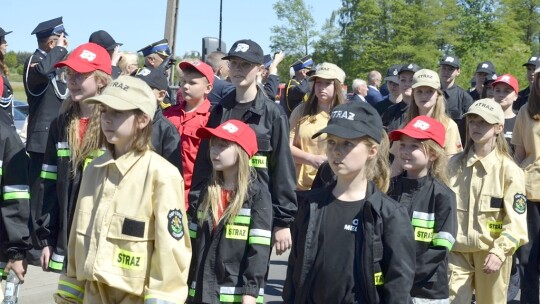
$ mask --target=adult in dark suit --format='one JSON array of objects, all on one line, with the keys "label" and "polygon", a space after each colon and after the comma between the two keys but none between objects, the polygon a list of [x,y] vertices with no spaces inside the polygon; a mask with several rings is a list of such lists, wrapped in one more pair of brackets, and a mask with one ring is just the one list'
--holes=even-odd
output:
[{"label": "adult in dark suit", "polygon": [[218,104],[223,98],[234,90],[234,85],[227,80],[229,76],[229,72],[228,61],[221,59],[227,55],[222,52],[218,51],[214,51],[207,56],[206,63],[212,67],[215,76],[214,81],[213,87],[208,96],[208,98],[211,104],[214,105]]},{"label": "adult in dark suit", "polygon": [[[25,61],[24,68],[23,81],[29,107],[26,149],[30,157],[29,175],[29,182],[31,194],[31,222],[40,215],[41,210],[36,210],[40,200],[39,193],[39,177],[48,137],[49,127],[52,120],[58,116],[61,104],[68,94],[66,83],[61,79],[61,75],[54,66],[64,58],[68,52],[66,48],[68,44],[66,34],[61,17],[39,23],[32,33],[36,35],[38,44],[38,49]],[[33,254],[29,259],[30,263],[39,265],[39,254],[37,261]]]}]

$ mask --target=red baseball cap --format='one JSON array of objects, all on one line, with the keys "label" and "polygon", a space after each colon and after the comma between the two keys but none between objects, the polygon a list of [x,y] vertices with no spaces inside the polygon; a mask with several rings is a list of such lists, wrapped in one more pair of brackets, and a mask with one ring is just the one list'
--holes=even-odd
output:
[{"label": "red baseball cap", "polygon": [[492,87],[494,87],[499,83],[505,83],[512,87],[517,94],[519,91],[519,86],[518,81],[513,75],[509,74],[504,74],[500,76],[499,75],[496,80],[492,82]]},{"label": "red baseball cap", "polygon": [[256,135],[254,131],[251,127],[244,123],[238,120],[229,120],[215,128],[210,128],[206,127],[200,128],[196,131],[196,135],[202,138],[210,138],[211,136],[215,136],[225,140],[231,141],[241,146],[246,152],[250,158],[258,151],[257,140]]},{"label": "red baseball cap", "polygon": [[444,148],[445,140],[445,135],[446,131],[444,125],[435,119],[427,116],[417,116],[412,120],[402,129],[395,130],[389,133],[389,138],[394,141],[400,139],[401,135],[406,135],[413,138],[418,139],[431,139],[439,145]]},{"label": "red baseball cap", "polygon": [[198,61],[198,60],[193,62],[183,61],[179,63],[179,67],[182,71],[185,69],[191,68],[196,70],[207,78],[208,82],[213,85],[214,79],[214,72],[211,66],[201,61]]},{"label": "red baseball cap", "polygon": [[94,43],[86,43],[79,46],[71,52],[66,60],[59,62],[55,65],[56,68],[67,66],[79,73],[88,73],[96,70],[100,70],[110,75],[112,71],[111,59],[107,51],[102,47]]}]

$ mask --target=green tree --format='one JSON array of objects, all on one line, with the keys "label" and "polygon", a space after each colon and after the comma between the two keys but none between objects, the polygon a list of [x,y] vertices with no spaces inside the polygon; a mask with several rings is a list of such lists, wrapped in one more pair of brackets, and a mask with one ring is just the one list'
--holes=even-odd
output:
[{"label": "green tree", "polygon": [[17,65],[17,58],[15,52],[11,51],[10,51],[8,52],[7,52],[4,58],[4,61],[7,66],[11,69],[15,69]]},{"label": "green tree", "polygon": [[282,25],[272,27],[271,44],[270,46],[272,50],[281,50],[290,55],[304,55],[309,54],[312,46],[317,37],[317,33],[314,26],[316,24],[311,12],[312,8],[306,5],[303,0],[278,0],[273,6],[278,20],[282,22]]},{"label": "green tree", "polygon": [[342,63],[342,56],[343,48],[341,39],[340,30],[337,23],[337,12],[333,11],[329,19],[328,18],[322,28],[321,33],[318,40],[314,44],[313,60],[317,63],[326,62],[331,62],[336,64],[341,67]]}]

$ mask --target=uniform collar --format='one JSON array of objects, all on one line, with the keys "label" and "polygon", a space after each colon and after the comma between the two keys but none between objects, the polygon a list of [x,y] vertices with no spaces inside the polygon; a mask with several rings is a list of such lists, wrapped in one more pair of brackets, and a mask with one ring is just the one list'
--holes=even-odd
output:
[{"label": "uniform collar", "polygon": [[[249,110],[250,111],[261,116],[264,114],[264,105],[266,96],[258,87],[256,96]],[[235,94],[230,93],[226,95],[226,96],[222,101],[220,105],[224,108],[229,110],[233,108],[237,103],[236,99],[235,98]]]},{"label": "uniform collar", "polygon": [[102,161],[98,162],[95,166],[96,167],[117,166],[116,167],[119,171],[124,177],[128,171],[132,168],[135,163],[145,155],[145,153],[128,152],[117,159],[113,158],[111,153],[107,150],[101,158]]},{"label": "uniform collar", "polygon": [[471,148],[467,155],[467,160],[466,165],[467,167],[471,167],[477,164],[478,163],[480,163],[487,173],[489,173],[494,170],[497,165],[501,162],[501,160],[496,150],[497,149],[495,149],[486,156],[485,157],[480,159],[474,152],[472,148]]}]

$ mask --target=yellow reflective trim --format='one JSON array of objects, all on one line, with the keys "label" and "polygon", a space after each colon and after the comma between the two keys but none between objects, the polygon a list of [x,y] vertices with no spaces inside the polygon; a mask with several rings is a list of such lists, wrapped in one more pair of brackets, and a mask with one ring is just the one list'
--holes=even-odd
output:
[{"label": "yellow reflective trim", "polygon": [[415,237],[415,241],[426,242],[431,242],[433,238],[433,229],[428,228],[414,227],[415,229],[414,235]]},{"label": "yellow reflective trim", "polygon": [[126,269],[137,270],[143,270],[146,262],[145,259],[145,253],[141,253],[133,252],[116,248],[115,251],[113,263],[114,266]]},{"label": "yellow reflective trim", "polygon": [[250,160],[250,165],[251,167],[260,168],[267,168],[267,157],[262,155],[254,155]]},{"label": "yellow reflective trim", "polygon": [[384,285],[384,278],[382,272],[378,272],[374,274],[374,277],[375,285],[378,286]]},{"label": "yellow reflective trim", "polygon": [[233,225],[228,225],[230,224],[226,225],[226,238],[231,239],[247,240],[248,238],[249,227],[245,226]]},{"label": "yellow reflective trim", "polygon": [[503,221],[488,221],[487,223],[487,227],[491,233],[501,233],[503,229]]}]

